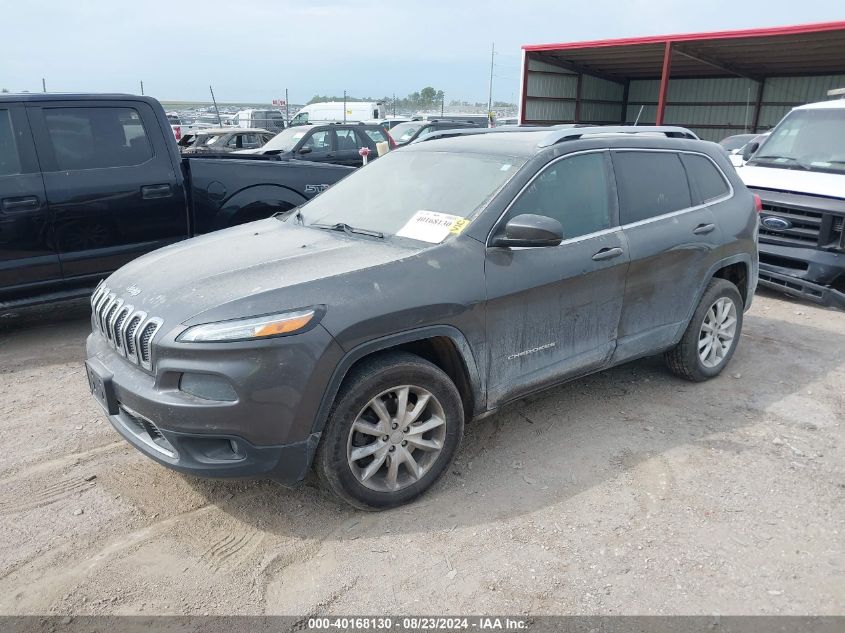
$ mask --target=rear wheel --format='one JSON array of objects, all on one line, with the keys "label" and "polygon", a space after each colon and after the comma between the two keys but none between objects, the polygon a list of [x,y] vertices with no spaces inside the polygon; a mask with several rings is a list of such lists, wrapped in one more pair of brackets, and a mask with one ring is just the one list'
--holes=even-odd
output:
[{"label": "rear wheel", "polygon": [[316,458],[316,469],[321,478],[336,495],[356,507],[367,509],[384,509],[397,506],[416,498],[432,485],[451,463],[463,433],[463,407],[457,388],[445,373],[433,364],[413,354],[399,352],[385,354],[365,361],[351,372],[341,388],[329,417]]},{"label": "rear wheel", "polygon": [[681,340],[676,347],[666,353],[665,357],[670,370],[677,375],[690,381],[703,381],[718,375],[729,362],[736,348],[741,331],[743,319],[743,304],[741,295],[735,285],[723,279],[715,278],[709,284]]}]

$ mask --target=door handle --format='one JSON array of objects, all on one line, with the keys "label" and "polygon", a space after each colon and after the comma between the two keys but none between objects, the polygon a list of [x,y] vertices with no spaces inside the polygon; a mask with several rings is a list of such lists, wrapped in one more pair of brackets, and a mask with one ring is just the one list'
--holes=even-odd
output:
[{"label": "door handle", "polygon": [[623,254],[623,249],[619,247],[612,248],[604,248],[599,251],[592,256],[593,261],[599,261],[611,259],[619,256]]},{"label": "door handle", "polygon": [[170,184],[159,184],[157,185],[150,185],[141,187],[142,199],[156,199],[170,197],[173,192]]},{"label": "door handle", "polygon": [[37,210],[40,206],[40,200],[35,196],[26,196],[28,197],[12,198],[7,198],[2,200],[2,210],[11,214],[33,210]]},{"label": "door handle", "polygon": [[716,228],[716,225],[712,223],[708,224],[701,224],[696,227],[692,232],[697,235],[702,235],[710,233]]}]

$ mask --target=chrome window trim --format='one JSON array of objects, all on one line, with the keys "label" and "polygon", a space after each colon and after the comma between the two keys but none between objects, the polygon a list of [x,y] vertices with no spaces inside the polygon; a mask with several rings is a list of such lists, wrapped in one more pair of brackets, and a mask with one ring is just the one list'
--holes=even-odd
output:
[{"label": "chrome window trim", "polygon": [[[616,183],[618,207],[620,223],[619,225],[573,238],[563,240],[559,246],[562,246],[613,232],[619,229],[624,230],[701,209],[708,206],[726,201],[734,197],[735,191],[730,180],[718,164],[706,153],[689,150],[681,150],[653,148],[602,148],[569,153],[556,158],[548,163],[527,182],[514,197],[493,225],[487,237],[485,244],[485,248],[492,248],[490,242],[494,233],[515,202],[543,171],[555,163],[568,157],[590,153],[611,152],[656,152],[680,154],[687,154],[705,157],[714,165],[728,186],[728,193],[722,196],[708,200],[700,204],[664,214],[625,224],[621,224],[621,200],[618,194],[618,183]],[[550,248],[548,247],[515,247],[521,250],[532,248]],[[688,186],[692,194],[691,185],[688,180]],[[683,167],[686,175],[686,167],[681,163]]]}]

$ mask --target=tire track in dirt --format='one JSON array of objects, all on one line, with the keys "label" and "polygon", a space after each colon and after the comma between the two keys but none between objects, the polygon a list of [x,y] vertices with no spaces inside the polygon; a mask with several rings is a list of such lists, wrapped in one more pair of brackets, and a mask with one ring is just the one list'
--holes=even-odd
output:
[{"label": "tire track in dirt", "polygon": [[[217,540],[205,551],[199,557],[198,562],[206,565],[215,573],[227,569],[237,567],[262,540],[261,535],[256,530],[247,530],[226,535]],[[244,556],[236,556],[245,550]]]},{"label": "tire track in dirt", "polygon": [[70,477],[54,483],[43,488],[27,491],[31,494],[26,494],[14,489],[4,498],[0,498],[0,514],[7,515],[17,514],[53,504],[75,494],[84,492],[96,486],[96,481],[87,477]]}]

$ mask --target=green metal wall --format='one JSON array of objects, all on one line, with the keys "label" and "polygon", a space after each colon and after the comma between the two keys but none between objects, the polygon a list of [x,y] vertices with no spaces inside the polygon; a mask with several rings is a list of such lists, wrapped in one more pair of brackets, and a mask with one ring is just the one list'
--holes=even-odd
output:
[{"label": "green metal wall", "polygon": [[[845,75],[772,77],[762,81],[763,92],[758,113],[757,104],[761,84],[749,79],[734,77],[669,79],[664,124],[679,125],[690,128],[702,138],[717,141],[729,135],[770,129],[793,107],[806,103],[827,100],[827,90],[845,87]],[[529,58],[526,81],[525,110],[524,116],[526,123],[564,123],[576,121],[576,99],[579,103],[577,122],[602,124],[634,123],[638,116],[640,124],[654,125],[656,118],[660,79],[630,80],[626,105],[624,84],[586,75],[581,76],[581,92],[578,100],[578,74],[545,62]]]}]

